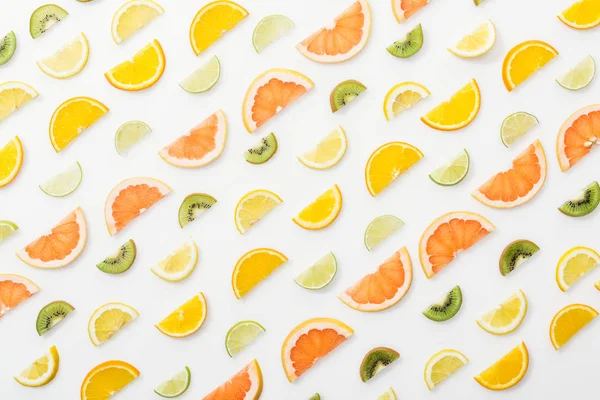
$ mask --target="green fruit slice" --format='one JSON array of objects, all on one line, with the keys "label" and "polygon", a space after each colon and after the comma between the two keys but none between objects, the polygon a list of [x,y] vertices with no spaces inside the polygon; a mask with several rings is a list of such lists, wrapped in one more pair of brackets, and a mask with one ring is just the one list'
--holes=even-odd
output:
[{"label": "green fruit slice", "polygon": [[215,198],[207,194],[195,193],[187,196],[183,201],[179,208],[178,217],[179,223],[181,228],[192,222],[207,210],[211,208],[217,201]]},{"label": "green fruit slice", "polygon": [[261,53],[265,48],[279,39],[295,26],[293,22],[287,17],[283,15],[269,15],[261,20],[254,29],[252,40],[253,45],[257,53]]},{"label": "green fruit slice", "polygon": [[399,230],[405,224],[402,220],[392,215],[383,215],[378,217],[377,217],[370,222],[365,231],[364,238],[364,243],[369,252],[391,235]]},{"label": "green fruit slice", "polygon": [[456,315],[460,309],[462,304],[462,292],[459,286],[454,286],[450,291],[428,307],[427,309],[423,311],[423,315],[429,319],[436,322],[442,322],[450,319]]},{"label": "green fruit slice", "polygon": [[30,35],[35,39],[48,30],[67,16],[68,12],[56,5],[52,4],[46,4],[36,9],[32,14],[30,18]]},{"label": "green fruit slice", "polygon": [[577,65],[562,76],[556,79],[556,82],[562,87],[569,90],[573,90],[573,91],[582,89],[589,85],[595,76],[595,63],[593,57],[589,55],[587,57],[580,61]]},{"label": "green fruit slice", "polygon": [[346,81],[339,83],[332,91],[330,95],[330,104],[332,113],[335,113],[355,99],[363,92],[367,89],[363,84],[355,80],[346,80]]},{"label": "green fruit slice", "polygon": [[266,162],[271,159],[276,152],[278,148],[278,143],[274,133],[270,133],[270,134],[262,138],[251,148],[247,150],[244,154],[246,161],[252,164],[261,164]]},{"label": "green fruit slice", "polygon": [[101,263],[97,264],[97,268],[103,272],[111,274],[121,274],[128,270],[133,264],[136,258],[136,254],[137,252],[135,243],[133,240],[129,240],[123,245],[113,254],[105,259]]},{"label": "green fruit slice", "polygon": [[188,390],[191,380],[191,372],[189,367],[185,366],[183,370],[174,375],[170,378],[162,383],[154,389],[154,392],[163,397],[168,398],[175,398],[180,396]]},{"label": "green fruit slice", "polygon": [[46,194],[53,197],[63,197],[72,193],[80,186],[82,179],[82,170],[79,163],[75,161],[75,164],[71,165],[68,169],[53,177],[38,187]]},{"label": "green fruit slice", "polygon": [[4,241],[5,240],[9,237],[11,236],[19,229],[17,225],[12,222],[3,220],[0,220],[0,242]]},{"label": "green fruit slice", "polygon": [[48,304],[41,309],[37,317],[36,324],[36,330],[40,336],[47,332],[63,320],[71,312],[75,310],[75,308],[65,301],[55,301]]},{"label": "green fruit slice", "polygon": [[475,5],[478,6],[484,2],[486,0],[473,0]]},{"label": "green fruit slice", "polygon": [[528,240],[516,240],[507,245],[500,257],[499,265],[500,271],[503,276],[506,276],[529,258],[533,256],[540,248],[534,243]]},{"label": "green fruit slice", "polygon": [[421,24],[418,24],[415,28],[408,33],[402,40],[395,41],[393,44],[387,47],[387,51],[392,55],[399,58],[408,58],[414,55],[423,47],[424,37]]},{"label": "green fruit slice", "polygon": [[501,139],[503,144],[507,147],[514,143],[518,139],[539,123],[538,119],[534,115],[524,112],[517,112],[510,115],[503,120],[501,128]]},{"label": "green fruit slice", "polygon": [[443,186],[452,186],[461,182],[466,176],[469,170],[470,164],[470,158],[468,152],[464,149],[451,160],[439,167],[428,176],[436,183]]},{"label": "green fruit slice", "polygon": [[310,398],[309,400],[321,400],[321,398],[319,394],[320,393],[317,393],[311,397]]},{"label": "green fruit slice", "polygon": [[185,79],[178,84],[186,91],[195,94],[205,92],[209,90],[216,85],[220,77],[220,63],[218,57],[213,55],[205,64],[185,78]]},{"label": "green fruit slice", "polygon": [[306,289],[313,290],[321,289],[328,285],[333,279],[337,271],[337,262],[335,256],[331,253],[329,253],[321,258],[314,264],[310,267],[295,277],[294,280],[298,285]]},{"label": "green fruit slice", "polygon": [[225,344],[227,353],[232,357],[243,350],[247,346],[253,342],[259,335],[265,332],[265,328],[257,322],[249,320],[244,321],[240,321],[230,328],[226,335]]},{"label": "green fruit slice", "polygon": [[120,155],[124,155],[130,147],[135,144],[152,131],[150,127],[145,123],[141,121],[128,121],[119,127],[115,135],[115,146],[116,150]]},{"label": "green fruit slice", "polygon": [[600,185],[595,181],[582,190],[579,196],[578,196],[565,202],[559,209],[564,214],[573,217],[581,217],[589,214],[597,208],[600,202]]},{"label": "green fruit slice", "polygon": [[360,376],[362,381],[366,382],[375,376],[395,361],[399,359],[400,355],[398,352],[390,348],[384,347],[378,347],[369,351],[364,357],[360,367]]},{"label": "green fruit slice", "polygon": [[16,36],[12,30],[5,36],[0,40],[0,65],[5,65],[12,57],[17,47],[17,40]]}]

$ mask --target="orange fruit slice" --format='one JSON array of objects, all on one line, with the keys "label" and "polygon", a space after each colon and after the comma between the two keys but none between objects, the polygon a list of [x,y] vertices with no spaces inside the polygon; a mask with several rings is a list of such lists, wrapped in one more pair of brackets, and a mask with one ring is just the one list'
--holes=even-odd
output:
[{"label": "orange fruit slice", "polygon": [[232,276],[232,286],[235,296],[239,299],[244,296],[252,289],[288,260],[286,256],[276,250],[264,248],[260,248],[248,252],[241,257],[236,264]]},{"label": "orange fruit slice", "polygon": [[238,4],[231,1],[223,0],[211,2],[201,8],[195,16],[191,24],[189,33],[191,46],[195,54],[199,55],[215,42],[223,35],[234,27],[245,18],[248,16],[248,12]]},{"label": "orange fruit slice", "polygon": [[369,158],[365,167],[365,180],[368,191],[372,196],[376,196],[393,182],[397,178],[423,158],[423,153],[417,148],[405,142],[390,142],[381,146],[374,151]]},{"label": "orange fruit slice", "polygon": [[398,303],[408,291],[412,282],[412,266],[409,254],[405,246],[403,247],[382,263],[375,272],[368,274],[338,296],[340,300],[350,307],[356,310],[373,312],[387,309]]},{"label": "orange fruit slice", "polygon": [[140,372],[132,365],[124,361],[112,360],[100,364],[93,368],[86,376],[82,384],[80,391],[81,400],[109,400],[119,391],[139,377]]},{"label": "orange fruit slice", "polygon": [[571,304],[558,311],[551,321],[550,328],[550,339],[553,347],[557,350],[567,343],[571,338],[596,317],[598,316],[598,312],[592,307],[582,304]]},{"label": "orange fruit slice", "polygon": [[371,24],[371,11],[367,0],[358,0],[350,6],[339,15],[329,24],[321,28],[305,39],[296,46],[297,50],[302,54],[313,61],[324,63],[336,63],[345,61],[355,56],[363,49],[367,42],[370,34]]},{"label": "orange fruit slice", "polygon": [[0,164],[0,188],[7,185],[14,180],[20,171],[22,165],[24,153],[21,140],[16,136],[8,142],[3,148],[0,148],[0,160],[3,160]]},{"label": "orange fruit slice", "polygon": [[314,82],[301,73],[287,69],[275,68],[266,71],[255,79],[251,84],[247,91],[243,102],[242,111],[242,116],[244,125],[249,133],[253,132],[290,104],[302,96],[314,86]]},{"label": "orange fruit slice", "polygon": [[560,13],[558,17],[563,23],[570,27],[577,29],[589,29],[600,25],[600,1],[596,0],[577,0],[569,7]]},{"label": "orange fruit slice", "polygon": [[108,230],[111,236],[115,234],[121,230],[141,214],[164,197],[171,192],[171,188],[162,182],[152,178],[138,177],[127,179],[118,184],[108,195],[105,205],[105,219]]},{"label": "orange fruit slice", "polygon": [[161,333],[174,338],[180,338],[189,336],[198,331],[202,326],[205,321],[207,314],[207,303],[204,294],[200,292],[185,303],[176,309],[155,326]]},{"label": "orange fruit slice", "polygon": [[419,245],[419,255],[422,267],[427,278],[431,278],[438,273],[453,260],[460,251],[468,249],[495,229],[495,226],[489,221],[480,215],[472,212],[460,211],[448,213],[440,217],[430,224],[421,237]]},{"label": "orange fruit slice", "polygon": [[52,228],[50,232],[41,236],[30,243],[16,254],[22,261],[33,267],[49,269],[65,267],[76,259],[81,253],[86,244],[87,234],[86,221],[80,207],[78,207]]},{"label": "orange fruit slice", "polygon": [[167,162],[177,167],[190,168],[202,167],[209,164],[220,156],[224,149],[227,135],[227,123],[225,113],[221,110],[219,110],[208,117],[193,128],[186,134],[180,137],[176,140],[159,151],[159,155]]},{"label": "orange fruit slice", "polygon": [[341,191],[335,183],[333,186],[323,193],[301,211],[292,219],[294,223],[303,228],[309,230],[320,230],[325,228],[332,224],[337,218],[341,211],[343,203],[343,199]]},{"label": "orange fruit slice", "polygon": [[56,152],[58,152],[66,147],[85,130],[108,112],[108,108],[100,102],[94,99],[87,97],[76,97],[63,102],[54,112],[50,121],[49,130],[49,134],[51,143]]},{"label": "orange fruit slice", "polygon": [[451,131],[463,128],[470,124],[476,117],[480,109],[481,97],[478,85],[474,78],[470,82],[453,95],[449,101],[440,104],[431,110],[424,116],[421,117],[421,121],[432,128],[445,131]]},{"label": "orange fruit slice", "polygon": [[354,333],[353,329],[342,322],[331,318],[314,318],[306,321],[297,326],[289,333],[284,342],[282,347],[281,354],[282,362],[284,371],[289,381],[293,382],[310,368],[320,359],[324,357],[347,339]]},{"label": "orange fruit slice", "polygon": [[511,168],[495,175],[488,180],[476,190],[472,194],[473,197],[485,205],[496,208],[511,208],[519,206],[531,200],[541,189],[545,181],[547,172],[547,167],[545,155],[541,142],[537,140],[529,146],[518,156],[513,160]]},{"label": "orange fruit slice", "polygon": [[556,148],[559,164],[563,172],[570,168],[591,152],[594,147],[600,145],[600,104],[585,107],[572,114],[563,124],[558,132]]},{"label": "orange fruit slice", "polygon": [[411,16],[424,7],[429,4],[429,0],[392,0],[392,9],[398,23],[402,23]]},{"label": "orange fruit slice", "polygon": [[513,47],[506,55],[503,63],[502,76],[506,89],[510,92],[532,75],[536,71],[544,66],[551,60],[558,55],[558,51],[546,42],[534,40],[530,40],[521,43]]},{"label": "orange fruit slice", "polygon": [[262,373],[259,365],[257,361],[253,360],[226,382],[219,386],[212,392],[203,398],[203,400],[222,400],[226,399],[237,400],[258,400],[262,394],[263,382]]},{"label": "orange fruit slice", "polygon": [[514,386],[521,381],[528,369],[529,363],[529,357],[527,348],[522,341],[518,346],[513,349],[494,364],[474,378],[479,384],[488,389],[493,390],[504,390]]},{"label": "orange fruit slice", "polygon": [[40,289],[37,285],[28,279],[18,275],[10,274],[0,274],[0,318],[9,311],[17,306],[38,292]]},{"label": "orange fruit slice", "polygon": [[116,66],[104,74],[109,83],[117,89],[128,91],[137,91],[145,89],[155,84],[161,77],[165,69],[166,61],[162,47],[158,40],[155,39],[140,50],[131,58]]}]

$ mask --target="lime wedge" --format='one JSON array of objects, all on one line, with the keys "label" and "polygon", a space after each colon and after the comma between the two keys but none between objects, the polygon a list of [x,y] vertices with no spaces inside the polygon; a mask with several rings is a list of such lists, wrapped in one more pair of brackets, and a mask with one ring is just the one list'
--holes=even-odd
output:
[{"label": "lime wedge", "polygon": [[12,222],[3,220],[0,220],[0,242],[4,241],[6,239],[12,235],[18,230],[18,226]]},{"label": "lime wedge", "polygon": [[466,150],[463,150],[451,160],[438,168],[428,176],[436,183],[443,186],[452,186],[457,184],[462,181],[469,171],[470,159]]},{"label": "lime wedge", "polygon": [[166,381],[162,383],[154,389],[154,392],[163,397],[168,398],[174,398],[178,397],[188,390],[191,380],[191,373],[189,368],[185,365],[184,369],[179,372]]},{"label": "lime wedge", "polygon": [[295,26],[293,22],[287,17],[283,15],[269,15],[261,20],[254,29],[252,41],[257,54],[261,52],[268,46],[277,40]]},{"label": "lime wedge", "polygon": [[120,126],[117,131],[115,137],[115,148],[120,155],[124,155],[128,149],[146,135],[151,132],[151,128],[145,123],[141,121],[129,121]]},{"label": "lime wedge", "polygon": [[68,169],[53,177],[39,186],[42,191],[48,195],[54,197],[64,197],[74,192],[79,186],[82,180],[82,170],[79,163],[75,161],[75,164],[71,165]]},{"label": "lime wedge", "polygon": [[257,322],[249,320],[244,321],[240,321],[230,328],[226,335],[225,346],[226,344],[226,350],[230,357],[232,357],[241,351],[255,340],[261,334],[265,332],[265,328]]},{"label": "lime wedge", "polygon": [[404,222],[398,218],[392,215],[382,215],[372,220],[367,227],[364,236],[364,241],[366,248],[370,251],[392,234],[398,231],[404,224]]},{"label": "lime wedge", "polygon": [[580,61],[577,65],[562,76],[556,79],[557,83],[564,88],[570,90],[579,90],[589,85],[595,74],[595,63],[593,57],[589,55]]},{"label": "lime wedge", "polygon": [[317,262],[294,278],[294,281],[300,286],[306,289],[313,290],[321,289],[328,285],[333,279],[337,271],[337,262],[335,257],[331,252],[318,260]]},{"label": "lime wedge", "polygon": [[534,115],[524,112],[517,112],[506,117],[502,123],[501,130],[501,139],[504,145],[507,147],[513,143],[519,138],[539,123],[538,119]]},{"label": "lime wedge", "polygon": [[190,93],[201,93],[210,90],[218,81],[220,77],[220,64],[219,60],[216,56],[212,56],[204,65],[192,73],[182,81],[179,84],[184,90]]}]

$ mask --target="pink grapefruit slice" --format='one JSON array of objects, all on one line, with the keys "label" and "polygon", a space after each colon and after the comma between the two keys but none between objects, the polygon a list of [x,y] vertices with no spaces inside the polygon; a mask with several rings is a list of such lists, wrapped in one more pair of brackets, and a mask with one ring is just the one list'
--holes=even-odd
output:
[{"label": "pink grapefruit slice", "polygon": [[0,274],[0,318],[9,311],[25,301],[40,290],[38,286],[28,279],[18,275],[10,274]]},{"label": "pink grapefruit slice", "polygon": [[594,147],[600,147],[600,104],[585,107],[572,114],[563,124],[560,129],[557,138],[556,150],[560,167],[563,172],[569,169],[590,153]]},{"label": "pink grapefruit slice", "polygon": [[429,4],[429,0],[392,0],[392,9],[398,23],[402,23],[411,16],[424,7]]},{"label": "pink grapefruit slice", "polygon": [[203,398],[203,400],[258,400],[262,394],[263,382],[262,373],[259,365],[257,361],[253,360],[230,379],[221,385],[212,392]]}]

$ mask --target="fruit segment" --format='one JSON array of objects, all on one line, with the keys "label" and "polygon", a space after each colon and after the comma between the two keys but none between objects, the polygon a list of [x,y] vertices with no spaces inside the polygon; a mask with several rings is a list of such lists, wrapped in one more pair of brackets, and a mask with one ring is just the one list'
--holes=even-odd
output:
[{"label": "fruit segment", "polygon": [[137,91],[145,89],[155,84],[161,77],[164,71],[166,63],[165,55],[159,41],[155,39],[140,50],[129,59],[114,67],[104,74],[108,82],[115,88],[126,91]]},{"label": "fruit segment", "polygon": [[259,248],[248,252],[241,257],[236,264],[232,274],[232,288],[236,298],[240,299],[288,260],[283,254],[273,249]]},{"label": "fruit segment", "polygon": [[140,373],[134,366],[126,362],[117,360],[111,360],[100,364],[93,368],[86,376],[82,384],[80,392],[81,400],[109,400],[118,392],[139,377]]},{"label": "fruit segment", "polygon": [[12,57],[17,47],[17,39],[15,33],[11,31],[0,39],[0,65],[6,64]]},{"label": "fruit segment", "polygon": [[495,43],[496,39],[496,30],[494,25],[491,20],[487,20],[479,25],[467,35],[462,38],[454,45],[448,48],[449,51],[457,56],[465,58],[473,58],[481,56],[491,50]]},{"label": "fruit segment", "polygon": [[265,327],[254,321],[240,321],[230,328],[226,335],[225,342],[226,346],[226,350],[229,356],[232,357],[239,353],[246,347],[256,340],[261,334],[265,332]]},{"label": "fruit segment", "polygon": [[185,303],[176,309],[155,326],[161,333],[174,338],[181,338],[186,337],[196,332],[202,327],[207,315],[207,303],[204,295],[201,291],[199,294],[193,297]]},{"label": "fruit segment", "polygon": [[541,249],[534,243],[528,240],[516,240],[507,245],[501,254],[499,264],[500,273],[505,276],[516,269],[520,265],[535,254],[535,253]]},{"label": "fruit segment", "polygon": [[39,336],[41,336],[51,330],[55,326],[64,320],[75,308],[65,301],[55,301],[48,304],[41,309],[36,320],[36,329]]},{"label": "fruit segment", "polygon": [[344,129],[340,126],[339,126],[319,141],[319,143],[312,149],[298,156],[298,160],[307,167],[318,170],[323,170],[331,168],[341,161],[345,154],[347,149],[348,143]]},{"label": "fruit segment", "polygon": [[427,88],[420,84],[413,82],[403,82],[396,85],[389,90],[384,99],[383,107],[385,118],[389,121],[399,116],[401,113],[414,106],[419,102],[431,94]]},{"label": "fruit segment", "polygon": [[401,58],[408,58],[416,54],[422,48],[424,41],[424,37],[421,24],[418,25],[410,31],[401,39],[396,41],[387,47],[388,53],[396,57]]},{"label": "fruit segment", "polygon": [[123,303],[112,302],[103,305],[97,308],[92,315],[88,323],[88,333],[91,341],[94,346],[98,346],[108,340],[119,331],[137,318],[140,314],[133,308]]},{"label": "fruit segment", "polygon": [[187,278],[194,270],[197,264],[198,258],[198,250],[196,244],[192,239],[188,239],[186,243],[177,248],[166,257],[151,267],[151,271],[157,276],[169,282],[178,282]]},{"label": "fruit segment", "polygon": [[222,400],[226,399],[245,400],[258,400],[262,394],[263,382],[262,373],[259,365],[257,361],[253,360],[230,379],[218,387],[202,399],[205,400]]},{"label": "fruit segment", "polygon": [[116,44],[120,44],[131,36],[136,32],[159,16],[164,13],[164,9],[158,4],[151,0],[129,0],[118,9],[115,13],[112,20],[111,29],[112,38]]},{"label": "fruit segment", "polygon": [[593,148],[600,145],[600,105],[590,105],[579,110],[573,114],[564,122],[559,131],[557,138],[556,150],[560,167],[563,172],[570,168],[591,152]]},{"label": "fruit segment", "polygon": [[372,153],[367,162],[365,168],[365,180],[368,191],[373,197],[380,193],[401,175],[416,164],[420,160],[424,157],[423,153],[416,147],[404,142],[390,142],[379,147]]},{"label": "fruit segment", "polygon": [[400,356],[398,352],[390,348],[384,347],[378,347],[369,351],[364,357],[360,367],[360,373],[361,379],[364,383],[373,378],[391,364],[397,360]]},{"label": "fruit segment", "polygon": [[30,101],[38,96],[38,92],[30,86],[22,82],[14,81],[8,81],[0,84],[0,122]]},{"label": "fruit segment", "polygon": [[461,287],[457,285],[430,305],[422,312],[424,316],[433,321],[438,322],[446,321],[452,318],[460,311],[463,300]]},{"label": "fruit segment", "polygon": [[565,292],[575,283],[594,269],[600,262],[600,254],[591,248],[581,246],[577,246],[565,252],[558,262],[556,269],[556,281],[561,291]]},{"label": "fruit segment", "polygon": [[346,81],[339,83],[332,91],[330,95],[330,105],[333,114],[353,101],[363,92],[367,89],[363,84],[355,80],[346,80]]},{"label": "fruit segment", "polygon": [[392,0],[392,9],[396,19],[399,24],[403,22],[424,7],[429,4],[429,0]]},{"label": "fruit segment", "polygon": [[600,23],[600,2],[596,0],[577,0],[566,9],[561,12],[557,17],[566,25],[575,29],[590,29],[599,25]]},{"label": "fruit segment", "polygon": [[56,24],[68,16],[68,12],[59,6],[52,4],[46,4],[36,9],[32,14],[30,18],[30,33],[32,38],[35,39],[46,32]]},{"label": "fruit segment", "polygon": [[527,348],[524,342],[522,342],[494,364],[474,378],[478,383],[487,389],[492,390],[504,390],[514,386],[522,380],[528,370],[529,362],[529,356]]},{"label": "fruit segment", "polygon": [[58,152],[66,148],[69,144],[109,111],[105,105],[94,99],[87,97],[74,97],[60,104],[54,112],[50,121],[49,130],[50,141],[55,151]]},{"label": "fruit segment", "polygon": [[557,351],[563,346],[584,327],[596,317],[598,316],[598,312],[592,307],[582,304],[573,304],[568,306],[567,306],[557,312],[550,324],[550,339],[553,346]]},{"label": "fruit segment", "polygon": [[16,376],[14,378],[17,382],[24,386],[31,387],[41,387],[51,382],[55,377],[58,371],[60,362],[59,354],[56,347],[52,346],[46,354],[33,362],[32,364],[22,371]]},{"label": "fruit segment", "polygon": [[442,103],[428,112],[427,114],[421,117],[421,121],[432,128],[444,131],[454,131],[465,127],[471,123],[478,114],[481,102],[481,94],[476,80],[473,79],[452,96],[450,100]]},{"label": "fruit segment", "polygon": [[3,160],[0,164],[0,188],[5,186],[14,180],[19,173],[24,159],[24,153],[21,140],[16,136],[0,149],[0,160]]},{"label": "fruit segment", "polygon": [[595,180],[582,190],[579,195],[568,200],[558,208],[562,213],[571,217],[582,217],[591,213],[597,208],[600,203],[600,185]]},{"label": "fruit segment", "polygon": [[189,35],[192,48],[196,56],[203,52],[226,33],[248,16],[248,12],[243,7],[232,1],[224,0],[219,0],[210,2],[200,9],[191,23]]},{"label": "fruit segment", "polygon": [[37,285],[28,279],[18,275],[8,274],[0,274],[0,318],[9,311],[25,301],[37,293],[40,289]]},{"label": "fruit segment", "polygon": [[174,375],[167,380],[163,382],[154,389],[154,392],[163,397],[170,398],[175,398],[180,396],[187,391],[191,382],[191,373],[189,367],[185,366],[183,370]]},{"label": "fruit segment", "polygon": [[457,350],[449,349],[442,350],[432,356],[428,361],[425,367],[424,376],[425,382],[429,390],[433,390],[438,385],[447,378],[459,370],[470,361],[465,356]]},{"label": "fruit segment", "polygon": [[269,213],[277,206],[283,203],[283,200],[276,194],[270,191],[262,189],[257,189],[246,194],[239,200],[234,213],[235,223],[238,231],[242,235]]},{"label": "fruit segment", "polygon": [[292,20],[283,15],[274,14],[263,18],[257,25],[254,30],[252,40],[253,45],[257,53],[262,52],[267,47],[279,39],[295,26]]},{"label": "fruit segment", "polygon": [[65,45],[52,55],[37,62],[38,67],[46,74],[51,77],[59,79],[63,79],[71,77],[81,72],[87,63],[89,54],[89,45],[85,34],[82,32],[75,38]]},{"label": "fruit segment", "polygon": [[489,333],[496,335],[504,335],[512,332],[520,326],[527,312],[527,299],[522,290],[518,291],[478,319],[477,324],[483,329]]},{"label": "fruit segment", "polygon": [[503,81],[506,88],[509,92],[513,90],[558,55],[558,51],[546,42],[535,40],[529,40],[521,43],[513,47],[506,55],[503,63],[502,74]]},{"label": "fruit segment", "polygon": [[302,210],[293,220],[298,226],[308,230],[318,230],[326,228],[336,220],[342,208],[342,194],[338,186],[335,185],[322,194],[313,202]]}]

